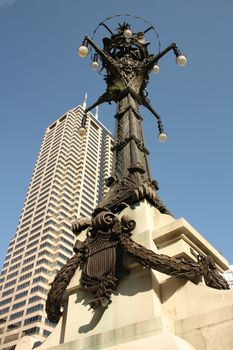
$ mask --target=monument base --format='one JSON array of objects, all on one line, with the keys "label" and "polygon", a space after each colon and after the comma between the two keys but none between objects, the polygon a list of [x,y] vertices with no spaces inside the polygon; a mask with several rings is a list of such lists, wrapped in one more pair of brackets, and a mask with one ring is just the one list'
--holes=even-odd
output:
[{"label": "monument base", "polygon": [[[218,290],[207,287],[201,281],[197,286],[189,281],[168,276],[148,268],[144,268],[129,256],[125,255],[124,261],[129,274],[120,279],[118,286],[112,297],[112,303],[106,308],[90,309],[88,302],[90,298],[90,294],[79,287],[80,271],[76,271],[67,289],[66,298],[64,305],[63,315],[53,332],[41,346],[37,347],[38,350],[57,350],[92,349],[125,350],[129,349],[184,350],[233,350],[233,344],[233,291],[227,290]],[[147,202],[143,201],[139,204],[125,210],[120,213],[119,217],[126,214],[136,221],[136,226],[132,237],[134,241],[157,253],[188,258],[196,261],[195,254],[212,255],[220,272],[228,269],[228,263],[208,242],[183,219],[175,220],[170,215],[162,214]],[[32,350],[29,339],[26,346],[26,336],[19,341],[16,350]],[[23,348],[20,344],[25,338]]]}]

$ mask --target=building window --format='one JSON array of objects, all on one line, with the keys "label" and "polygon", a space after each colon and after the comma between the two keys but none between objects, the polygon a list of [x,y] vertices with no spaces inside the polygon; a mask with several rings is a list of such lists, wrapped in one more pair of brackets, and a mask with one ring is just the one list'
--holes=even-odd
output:
[{"label": "building window", "polygon": [[25,320],[24,322],[24,326],[32,323],[41,321],[42,320],[42,316],[38,315],[31,317]]},{"label": "building window", "polygon": [[30,255],[36,252],[37,251],[37,247],[34,248],[29,251],[25,253],[25,257],[26,256]]},{"label": "building window", "polygon": [[25,250],[24,246],[23,248],[19,249],[16,251],[14,251],[13,256],[17,255]]},{"label": "building window", "polygon": [[38,233],[34,235],[29,238],[28,242],[32,241],[36,238],[40,236],[41,232],[38,232]]},{"label": "building window", "polygon": [[4,297],[12,293],[13,293],[14,289],[15,288],[12,288],[8,290],[4,292],[3,291],[2,297]]},{"label": "building window", "polygon": [[26,291],[24,291],[20,293],[15,296],[15,300],[19,299],[26,296],[28,293],[27,289]]},{"label": "building window", "polygon": [[36,296],[34,296],[30,298],[29,299],[28,303],[33,303],[33,302],[41,300],[41,296],[40,298],[37,294]]},{"label": "building window", "polygon": [[66,230],[62,229],[61,232],[74,241],[75,236],[74,235],[67,232]]},{"label": "building window", "polygon": [[43,222],[43,219],[41,219],[33,223],[32,228]]},{"label": "building window", "polygon": [[36,269],[34,274],[42,273],[49,274],[49,270],[45,269],[47,268],[41,267],[37,269]]},{"label": "building window", "polygon": [[24,311],[23,310],[18,312],[17,312],[11,315],[10,314],[9,320],[12,320],[20,317],[23,316]]},{"label": "building window", "polygon": [[44,250],[42,251],[38,254],[38,257],[40,257],[44,255],[46,255],[50,257],[54,255],[52,254],[48,251],[46,250]]},{"label": "building window", "polygon": [[25,305],[26,304],[26,300],[16,303],[12,306],[12,310],[14,310]]},{"label": "building window", "polygon": [[35,334],[39,334],[40,330],[40,328],[38,327],[34,327],[23,331],[24,334],[27,335]]},{"label": "building window", "polygon": [[35,292],[39,291],[45,294],[47,294],[48,290],[47,292],[47,289],[41,286],[36,286],[31,289],[31,294]]},{"label": "building window", "polygon": [[48,247],[53,250],[54,250],[54,245],[48,242],[46,242],[40,245],[40,249],[45,248],[43,247]]},{"label": "building window", "polygon": [[28,273],[24,275],[19,278],[19,282],[26,279],[31,277],[32,276],[32,272],[31,272],[29,273]]},{"label": "building window", "polygon": [[60,249],[64,251],[70,255],[74,254],[72,253],[74,252],[60,244],[58,246],[58,249]]},{"label": "building window", "polygon": [[26,211],[25,210],[24,216],[28,215],[28,214],[33,212],[34,210],[34,208],[31,209]]},{"label": "building window", "polygon": [[14,323],[7,326],[7,332],[10,331],[11,331],[20,327],[22,322],[20,321],[15,323]]},{"label": "building window", "polygon": [[[0,315],[2,315],[9,312],[10,309],[10,307],[7,307],[0,310]],[[0,321],[2,321],[0,320]],[[0,323],[1,323],[1,322]]]},{"label": "building window", "polygon": [[41,242],[45,240],[49,239],[55,242],[56,242],[56,238],[55,238],[49,234],[48,234],[44,236],[43,236],[41,240]]},{"label": "building window", "polygon": [[63,237],[61,237],[61,241],[66,243],[68,245],[73,248],[74,244],[74,243],[69,241]]},{"label": "building window", "polygon": [[55,128],[56,124],[56,122],[50,126],[49,129],[49,130],[53,130],[51,129]]},{"label": "building window", "polygon": [[12,297],[8,298],[4,300],[3,299],[0,303],[0,306],[2,306],[11,302],[12,301]]},{"label": "building window", "polygon": [[22,257],[22,255],[18,256],[16,258],[12,259],[11,263],[13,263],[21,259]]},{"label": "building window", "polygon": [[43,304],[39,304],[34,306],[33,306],[27,309],[26,315],[27,314],[28,314],[32,313],[36,311],[43,310],[44,306]]},{"label": "building window", "polygon": [[3,266],[3,268],[7,267],[9,264],[9,262],[6,262]]},{"label": "building window", "polygon": [[66,256],[61,253],[58,253],[58,257],[59,257],[64,260],[66,261],[70,258]]},{"label": "building window", "polygon": [[5,261],[6,261],[12,256],[10,254],[5,257]]},{"label": "building window", "polygon": [[16,283],[16,279],[13,280],[5,284],[4,288],[8,288],[10,286],[14,285]]},{"label": "building window", "polygon": [[[35,264],[31,264],[27,266],[23,268],[22,267],[21,273],[25,273],[23,272],[30,270],[33,266]],[[23,276],[22,275],[22,277],[23,277]]]},{"label": "building window", "polygon": [[[27,228],[19,231],[18,234],[19,235],[20,235],[28,231],[29,229],[29,225]],[[25,236],[24,235],[24,237],[25,237]]]},{"label": "building window", "polygon": [[65,114],[64,116],[59,119],[60,123],[66,119],[67,115]]},{"label": "building window", "polygon": [[47,206],[45,206],[41,208],[34,213],[37,214],[44,210],[46,207]]},{"label": "building window", "polygon": [[31,243],[27,245],[26,249],[29,249],[35,245],[40,241],[38,240],[36,240]]},{"label": "building window", "polygon": [[[23,265],[24,265],[31,261],[35,259],[35,255],[32,256],[28,258],[23,261]],[[22,271],[20,272],[23,272],[23,268]],[[31,266],[30,264],[29,266]],[[32,265],[33,267],[33,264]]]},{"label": "building window", "polygon": [[36,264],[37,265],[44,264],[51,265],[52,267],[52,263],[48,260],[44,258],[43,258],[39,260],[38,260]]},{"label": "building window", "polygon": [[33,283],[41,282],[48,283],[48,279],[45,278],[41,276],[34,278],[32,283],[35,284]]},{"label": "building window", "polygon": [[18,242],[26,238],[27,234],[25,234],[23,235],[18,237],[17,242]]},{"label": "building window", "polygon": [[31,229],[31,234],[32,234],[42,228],[42,225],[41,225],[36,228],[32,230]]},{"label": "building window", "polygon": [[16,290],[20,290],[26,288],[30,283],[30,281],[29,281],[22,283],[22,284],[17,286]]},{"label": "building window", "polygon": [[17,270],[16,272],[12,273],[7,276],[7,280],[12,278],[18,275],[18,274]]}]

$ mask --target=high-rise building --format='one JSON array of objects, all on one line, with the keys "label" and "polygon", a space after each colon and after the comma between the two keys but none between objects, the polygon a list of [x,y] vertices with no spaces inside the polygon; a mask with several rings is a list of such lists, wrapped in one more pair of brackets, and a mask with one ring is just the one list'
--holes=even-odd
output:
[{"label": "high-rise building", "polygon": [[74,236],[71,230],[71,223],[74,218],[90,215],[97,204],[101,195],[105,192],[104,179],[110,176],[112,158],[111,149],[113,142],[110,132],[90,113],[88,113],[86,126],[87,130],[86,136],[82,138],[78,135],[78,129],[80,125],[84,110],[82,106],[78,106],[65,114],[49,126],[46,130],[32,176],[15,236],[11,239],[0,278],[0,350],[13,350],[19,338],[25,335],[32,335],[40,341],[49,335],[54,325],[50,323],[46,317],[45,308],[46,295],[49,289],[49,284],[53,279],[56,273],[73,254],[72,249],[74,242]]}]

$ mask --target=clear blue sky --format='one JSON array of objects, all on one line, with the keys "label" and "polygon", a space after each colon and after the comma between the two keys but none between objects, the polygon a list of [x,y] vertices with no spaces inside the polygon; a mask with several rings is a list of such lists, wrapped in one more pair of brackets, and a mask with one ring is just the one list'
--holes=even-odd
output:
[{"label": "clear blue sky", "polygon": [[[0,140],[1,170],[0,192],[1,196],[0,245],[0,266],[2,264],[9,240],[14,234],[43,134],[47,125],[72,107],[82,103],[85,92],[88,92],[89,103],[93,102],[106,88],[101,76],[90,70],[90,58],[84,59],[77,58],[76,51],[86,33],[90,35],[101,20],[116,13],[133,13],[148,19],[159,30],[162,48],[175,41],[189,60],[187,67],[183,68],[176,67],[172,53],[160,62],[161,70],[159,75],[150,76],[149,95],[152,104],[161,115],[169,138],[166,144],[160,144],[157,140],[157,128],[153,117],[142,108],[147,146],[151,152],[150,163],[153,176],[159,181],[160,189],[159,194],[176,218],[183,217],[187,220],[232,263],[233,259],[232,210],[232,191],[233,168],[232,161],[233,139],[233,69],[232,62],[233,4],[232,0],[197,0],[193,1],[181,0],[134,0],[129,1],[85,0],[0,0],[0,102],[1,130]],[[100,119],[111,131],[114,127],[113,117],[115,105],[100,107]],[[96,39],[107,33],[103,30]]]}]

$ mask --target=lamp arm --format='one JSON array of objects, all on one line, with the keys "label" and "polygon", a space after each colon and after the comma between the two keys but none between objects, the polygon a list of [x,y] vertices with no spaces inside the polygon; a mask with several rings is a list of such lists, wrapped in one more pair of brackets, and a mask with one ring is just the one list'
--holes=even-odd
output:
[{"label": "lamp arm", "polygon": [[85,109],[84,114],[85,112],[84,116],[85,114],[97,106],[106,102],[111,102],[112,100],[111,96],[110,96],[107,91],[106,93],[105,93],[98,98],[93,104]]},{"label": "lamp arm", "polygon": [[176,44],[177,43],[173,43],[169,45],[169,46],[159,53],[151,58],[151,59],[147,64],[143,66],[143,70],[148,72],[149,71],[153,68],[154,64],[155,64],[164,56],[170,51],[173,50],[173,51],[177,58],[181,53]]},{"label": "lamp arm", "polygon": [[105,52],[99,48],[91,38],[87,36],[85,36],[85,38],[86,42],[92,46],[103,62],[104,63],[108,66],[108,70],[109,70],[113,73],[120,75],[120,71],[117,64],[113,58]]},{"label": "lamp arm", "polygon": [[154,109],[150,104],[149,100],[146,98],[142,98],[141,100],[141,104],[149,110],[155,118],[156,118],[159,131],[159,133],[164,133],[164,130],[161,118],[160,116]]}]

